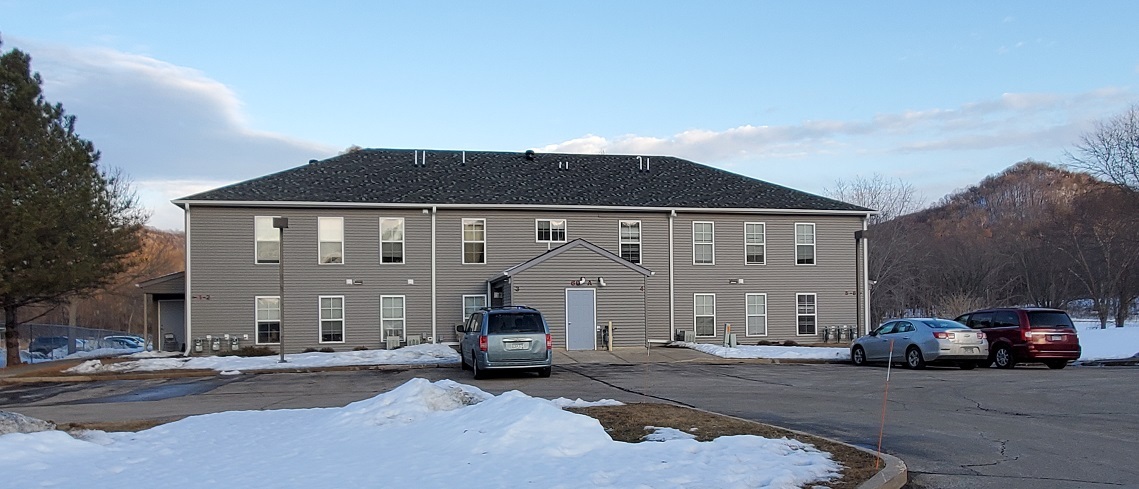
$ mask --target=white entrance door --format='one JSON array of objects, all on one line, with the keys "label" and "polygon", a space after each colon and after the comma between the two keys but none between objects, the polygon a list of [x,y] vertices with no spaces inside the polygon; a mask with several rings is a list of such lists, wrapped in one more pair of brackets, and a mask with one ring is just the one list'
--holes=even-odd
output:
[{"label": "white entrance door", "polygon": [[596,289],[566,289],[566,350],[596,350]]}]

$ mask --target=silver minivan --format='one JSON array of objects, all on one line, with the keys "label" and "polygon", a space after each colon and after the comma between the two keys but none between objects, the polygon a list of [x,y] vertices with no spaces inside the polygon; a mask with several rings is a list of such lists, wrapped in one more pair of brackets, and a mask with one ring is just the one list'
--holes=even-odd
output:
[{"label": "silver minivan", "polygon": [[462,368],[472,370],[476,379],[483,378],[488,370],[519,369],[536,371],[540,377],[550,377],[552,368],[552,340],[548,326],[540,311],[524,306],[505,306],[494,308],[485,308],[471,314],[465,324],[456,327],[456,331],[462,335],[459,346]]}]

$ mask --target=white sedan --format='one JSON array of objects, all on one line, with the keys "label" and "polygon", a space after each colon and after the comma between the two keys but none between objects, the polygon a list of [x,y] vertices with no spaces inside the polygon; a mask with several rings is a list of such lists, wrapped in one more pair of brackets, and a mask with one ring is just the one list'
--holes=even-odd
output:
[{"label": "white sedan", "polygon": [[867,335],[855,340],[851,348],[851,358],[853,363],[860,366],[872,362],[902,362],[905,366],[915,369],[922,368],[928,363],[944,363],[955,364],[964,369],[971,369],[988,359],[989,348],[983,332],[948,319],[928,318],[907,318],[887,321]]}]

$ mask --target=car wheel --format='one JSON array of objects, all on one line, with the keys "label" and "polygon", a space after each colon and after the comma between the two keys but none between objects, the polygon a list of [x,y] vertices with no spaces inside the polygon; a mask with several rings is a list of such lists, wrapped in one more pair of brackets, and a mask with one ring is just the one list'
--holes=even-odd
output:
[{"label": "car wheel", "polygon": [[1044,362],[1047,367],[1051,369],[1062,369],[1066,367],[1068,363],[1067,360],[1049,360]]},{"label": "car wheel", "polygon": [[925,362],[921,352],[917,347],[912,346],[906,350],[905,363],[908,368],[913,369],[919,369],[924,368]]},{"label": "car wheel", "polygon": [[963,361],[965,362],[960,362],[958,365],[960,369],[967,370],[971,370],[977,367],[977,363],[969,361]]},{"label": "car wheel", "polygon": [[538,376],[542,378],[547,378],[551,376],[552,371],[552,367],[545,367],[538,370]]},{"label": "car wheel", "polygon": [[856,366],[862,366],[866,365],[866,359],[864,350],[861,346],[857,346],[852,349],[851,358],[852,356],[852,363]]},{"label": "car wheel", "polygon": [[1016,363],[1011,351],[1007,345],[998,346],[994,354],[994,362],[998,368],[1007,369],[1013,368]]},{"label": "car wheel", "polygon": [[478,367],[477,360],[472,351],[471,370],[472,370],[474,379],[479,380],[484,379],[486,376],[485,372]]}]

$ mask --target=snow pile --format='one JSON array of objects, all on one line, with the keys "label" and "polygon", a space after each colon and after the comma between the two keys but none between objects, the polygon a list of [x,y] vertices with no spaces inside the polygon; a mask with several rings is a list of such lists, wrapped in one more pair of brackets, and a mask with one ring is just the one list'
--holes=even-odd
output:
[{"label": "snow pile", "polygon": [[674,428],[647,426],[644,429],[651,432],[641,439],[647,441],[661,442],[674,440],[696,439],[696,436]]},{"label": "snow pile", "polygon": [[1121,328],[1110,326],[1106,329],[1100,329],[1098,320],[1075,319],[1074,321],[1082,350],[1080,361],[1109,360],[1126,359],[1139,356],[1139,325],[1132,323],[1126,323],[1125,327]]},{"label": "snow pile", "polygon": [[722,437],[710,442],[671,438],[661,442],[632,444],[613,441],[595,419],[562,410],[555,403],[512,391],[494,397],[478,389],[446,380],[433,383],[417,378],[392,391],[342,408],[228,412],[192,417],[137,433],[89,432],[77,439],[57,431],[0,436],[0,471],[9,487],[83,487],[89,489],[124,489],[153,487],[154,480],[139,475],[160,466],[180,473],[178,487],[211,488],[218,486],[300,488],[323,487],[392,487],[451,488],[459,481],[470,481],[478,487],[706,487],[729,488],[760,487],[802,487],[810,482],[837,478],[840,468],[827,454],[795,440],[740,436]]},{"label": "snow pile", "polygon": [[341,366],[387,365],[459,364],[459,355],[453,348],[440,344],[424,344],[392,350],[367,350],[333,353],[317,353],[285,354],[286,363],[278,363],[279,356],[249,357],[227,356],[216,356],[181,358],[142,358],[132,361],[103,365],[97,362],[85,362],[64,372],[68,373],[87,374],[114,372],[132,372],[189,369],[226,371],[265,370],[279,369],[284,370]]},{"label": "snow pile", "polygon": [[578,408],[602,406],[620,406],[625,404],[621,402],[611,399],[605,399],[597,401],[586,401],[579,398],[575,400],[571,400],[563,397],[559,397],[550,401],[561,408]]},{"label": "snow pile", "polygon": [[29,417],[18,413],[10,412],[0,411],[0,435],[12,433],[29,433],[53,430],[55,429],[55,424],[50,422]]},{"label": "snow pile", "polygon": [[723,358],[744,359],[784,359],[807,360],[850,360],[850,348],[842,347],[809,347],[787,346],[750,346],[742,345],[732,348],[709,344],[681,342],[677,342],[676,345],[696,350]]}]

